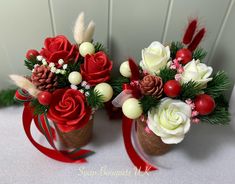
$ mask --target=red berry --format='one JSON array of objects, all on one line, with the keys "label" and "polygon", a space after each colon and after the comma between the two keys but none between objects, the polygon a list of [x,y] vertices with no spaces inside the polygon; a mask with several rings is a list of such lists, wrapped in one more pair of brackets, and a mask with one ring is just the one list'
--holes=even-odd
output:
[{"label": "red berry", "polygon": [[50,92],[42,91],[44,92],[40,92],[38,95],[38,100],[40,104],[45,105],[49,105],[51,101],[52,95]]},{"label": "red berry", "polygon": [[171,80],[167,81],[164,85],[164,92],[168,97],[172,97],[173,98],[179,96],[181,91],[181,86],[179,82],[175,80]]},{"label": "red berry", "polygon": [[33,49],[29,50],[28,50],[26,54],[26,58],[29,60],[33,58],[36,58],[39,54],[40,53],[36,50]]},{"label": "red berry", "polygon": [[215,103],[214,99],[210,96],[206,94],[201,94],[197,96],[196,97],[194,101],[195,105],[195,110],[199,112],[200,115],[207,115],[211,113],[211,111],[212,113],[215,107]]},{"label": "red berry", "polygon": [[192,53],[189,49],[185,48],[178,50],[176,54],[176,59],[181,58],[182,59],[181,62],[182,64],[186,64],[190,61],[192,60]]}]

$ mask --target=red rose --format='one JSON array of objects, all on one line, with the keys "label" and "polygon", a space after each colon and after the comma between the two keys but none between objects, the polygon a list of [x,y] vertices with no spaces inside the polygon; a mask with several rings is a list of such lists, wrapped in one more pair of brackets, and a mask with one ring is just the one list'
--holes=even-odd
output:
[{"label": "red rose", "polygon": [[108,81],[110,78],[110,73],[112,69],[112,63],[104,52],[101,51],[91,55],[87,54],[85,57],[84,64],[81,65],[81,72],[83,79],[89,83],[92,86],[96,85],[96,84]]},{"label": "red rose", "polygon": [[32,50],[28,50],[26,54],[26,58],[29,60],[33,58],[33,59],[36,58],[37,55],[38,57],[39,53],[37,50],[31,49]]},{"label": "red rose", "polygon": [[54,62],[56,65],[59,59],[63,59],[65,63],[69,63],[67,62],[72,61],[76,62],[78,60],[79,54],[77,46],[70,43],[65,36],[61,35],[51,38],[46,38],[44,42],[44,48],[40,51],[40,55],[41,55],[45,58],[47,62]]},{"label": "red rose", "polygon": [[55,123],[56,123],[59,129],[64,132],[68,132],[77,129],[82,128],[89,120],[91,114],[91,110],[86,104],[86,100],[84,94],[82,94],[79,90],[67,89],[59,89],[55,91],[54,91],[52,95],[52,98],[49,110],[47,115],[48,115],[49,120],[50,119]]}]

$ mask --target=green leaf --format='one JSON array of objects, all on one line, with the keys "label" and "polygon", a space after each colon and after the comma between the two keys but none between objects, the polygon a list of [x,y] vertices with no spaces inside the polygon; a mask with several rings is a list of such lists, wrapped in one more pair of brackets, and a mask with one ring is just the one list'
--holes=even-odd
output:
[{"label": "green leaf", "polygon": [[144,97],[140,99],[140,104],[143,110],[143,112],[146,116],[148,112],[151,108],[157,107],[159,103],[159,100],[152,96],[144,96]]},{"label": "green leaf", "polygon": [[203,91],[200,89],[200,85],[196,82],[194,81],[190,81],[181,85],[181,95],[180,93],[179,99],[184,100],[182,101],[189,99],[189,98],[191,99],[196,98],[194,97]]},{"label": "green leaf", "polygon": [[160,72],[158,76],[160,76],[162,79],[163,83],[166,83],[167,81],[175,79],[175,75],[177,74],[177,71],[173,69],[170,69],[170,68],[166,66],[167,67],[165,67],[161,69],[160,68]]},{"label": "green leaf", "polygon": [[218,72],[214,75],[212,77],[213,79],[209,82],[207,84],[207,88],[204,90],[206,94],[210,95],[215,98],[219,97],[224,91],[228,90],[228,89],[230,86],[230,82],[228,77],[224,71],[220,71]]}]

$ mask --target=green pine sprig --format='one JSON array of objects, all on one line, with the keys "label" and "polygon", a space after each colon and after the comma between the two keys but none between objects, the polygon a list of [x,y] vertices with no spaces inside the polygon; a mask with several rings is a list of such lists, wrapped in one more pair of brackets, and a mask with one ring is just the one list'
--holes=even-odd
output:
[{"label": "green pine sprig", "polygon": [[0,107],[5,107],[13,105],[19,105],[19,103],[18,103],[14,100],[14,96],[17,89],[8,89],[0,91]]},{"label": "green pine sprig", "polygon": [[89,94],[87,97],[87,99],[88,105],[92,108],[96,108],[94,109],[101,108],[104,106],[104,102],[103,97],[99,92],[93,89],[89,89],[91,90],[88,90]]},{"label": "green pine sprig", "polygon": [[163,83],[165,83],[170,80],[173,80],[174,79],[176,74],[177,74],[177,71],[173,69],[168,68],[170,67],[165,67],[161,69],[160,68],[160,72],[158,76],[160,76],[162,79]]},{"label": "green pine sprig", "polygon": [[183,48],[184,46],[182,42],[176,41],[178,42],[172,42],[170,48],[171,53],[171,57],[173,60],[176,56],[177,51]]},{"label": "green pine sprig", "polygon": [[36,57],[31,57],[30,60],[26,59],[24,61],[25,66],[30,70],[33,70],[34,69],[34,65],[37,64],[41,65],[41,62],[36,59]]},{"label": "green pine sprig", "polygon": [[114,96],[116,96],[122,92],[122,85],[126,83],[130,83],[130,79],[120,76],[122,77],[119,77],[115,79],[112,78],[109,83],[112,87],[114,92]]},{"label": "green pine sprig", "polygon": [[102,43],[96,42],[94,45],[95,49],[95,53],[101,51],[105,52],[107,55],[108,52],[104,45]]},{"label": "green pine sprig", "polygon": [[203,122],[209,123],[213,125],[228,125],[230,121],[230,114],[224,107],[218,106],[220,107],[216,107],[213,113],[210,114],[205,116],[200,116],[199,119]]},{"label": "green pine sprig", "polygon": [[209,123],[213,125],[227,125],[230,121],[231,116],[228,109],[229,109],[229,105],[228,101],[225,97],[224,95],[220,95],[220,96],[214,99],[216,103],[216,105],[215,109],[211,114],[202,116],[203,115],[199,115],[198,117],[201,121],[205,123]]},{"label": "green pine sprig", "polygon": [[56,74],[57,76],[58,87],[60,88],[64,88],[65,87],[70,86],[70,82],[68,81],[68,77],[70,73],[74,71],[79,71],[80,73],[80,69],[81,61],[79,61],[75,63],[68,63],[67,70],[66,68],[66,73],[64,74]]},{"label": "green pine sprig", "polygon": [[197,48],[193,53],[193,57],[195,60],[199,59],[201,61],[206,57],[207,53],[203,48]]},{"label": "green pine sprig", "polygon": [[220,71],[218,72],[212,76],[213,79],[209,82],[207,84],[207,88],[204,90],[206,94],[210,95],[214,98],[216,98],[220,96],[225,91],[230,87],[230,82],[228,77],[224,71]]},{"label": "green pine sprig", "polygon": [[40,102],[36,99],[33,99],[30,104],[30,105],[33,109],[34,111],[34,115],[40,115],[48,111],[49,107],[50,106],[45,106],[39,103]]},{"label": "green pine sprig", "polygon": [[159,103],[159,100],[152,96],[144,96],[144,97],[140,99],[140,104],[143,110],[143,112],[146,116],[148,112],[151,108],[157,107]]},{"label": "green pine sprig", "polygon": [[182,84],[181,89],[181,93],[179,97],[179,99],[184,100],[182,101],[189,99],[189,98],[191,99],[195,98],[195,96],[202,92],[198,83],[194,81],[189,81],[189,82]]}]

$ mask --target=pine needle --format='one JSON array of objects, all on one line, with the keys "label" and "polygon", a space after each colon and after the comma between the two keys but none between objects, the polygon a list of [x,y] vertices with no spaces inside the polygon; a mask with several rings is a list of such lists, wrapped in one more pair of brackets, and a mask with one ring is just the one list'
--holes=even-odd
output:
[{"label": "pine needle", "polygon": [[207,84],[207,88],[204,90],[206,94],[213,96],[215,98],[219,97],[220,95],[230,87],[230,82],[228,77],[224,71],[220,71],[218,72],[214,75],[211,77],[213,77],[212,81],[208,82]]},{"label": "pine needle", "polygon": [[94,90],[95,89],[91,89],[90,91],[89,89],[89,94],[91,95],[87,96],[87,101],[90,107],[95,108],[102,108],[104,106],[104,102],[103,97],[99,92]]},{"label": "pine needle", "polygon": [[170,48],[171,53],[171,57],[173,60],[176,56],[177,51],[183,48],[184,46],[181,42],[177,41],[178,42],[172,42]]},{"label": "pine needle", "polygon": [[114,92],[114,96],[116,96],[122,92],[122,85],[126,83],[130,83],[130,80],[128,78],[124,77],[118,77],[120,78],[112,79],[111,79],[109,83],[112,87]]},{"label": "pine needle", "polygon": [[158,106],[159,102],[159,100],[151,96],[145,96],[141,99],[140,100],[140,104],[143,110],[143,112],[146,116],[148,112],[151,108],[156,107]]},{"label": "pine needle", "polygon": [[108,51],[107,50],[103,44],[99,42],[96,42],[94,45],[95,49],[95,53],[100,52],[98,51],[102,51],[106,53],[106,55]]},{"label": "pine needle", "polygon": [[197,95],[202,92],[202,91],[199,86],[200,86],[199,84],[194,81],[189,81],[189,82],[182,84],[181,94],[180,94],[179,98],[184,101],[185,100],[190,99],[188,98],[192,99]]},{"label": "pine needle", "polygon": [[175,75],[177,74],[177,71],[173,69],[167,68],[169,67],[165,67],[161,69],[159,75],[162,79],[163,83],[166,83],[167,81],[175,79]]},{"label": "pine needle", "polygon": [[31,106],[34,110],[34,115],[40,115],[46,112],[49,108],[49,106],[43,106],[43,105],[39,103],[37,99],[33,99],[30,104]]},{"label": "pine needle", "polygon": [[207,53],[203,48],[197,48],[193,53],[193,57],[195,60],[199,59],[201,61],[206,57]]},{"label": "pine needle", "polygon": [[42,63],[35,58],[31,57],[31,59],[30,60],[26,59],[24,61],[25,66],[30,70],[32,71],[34,69],[34,65],[39,64],[40,64]]},{"label": "pine needle", "polygon": [[13,105],[19,105],[19,103],[18,103],[14,100],[14,96],[17,89],[6,89],[8,90],[4,90],[0,91],[0,107],[5,107]]},{"label": "pine needle", "polygon": [[211,114],[204,116],[200,116],[199,118],[202,122],[206,122],[214,125],[228,125],[228,124],[230,121],[230,114],[228,110],[224,107],[220,106],[216,106],[215,110]]}]

